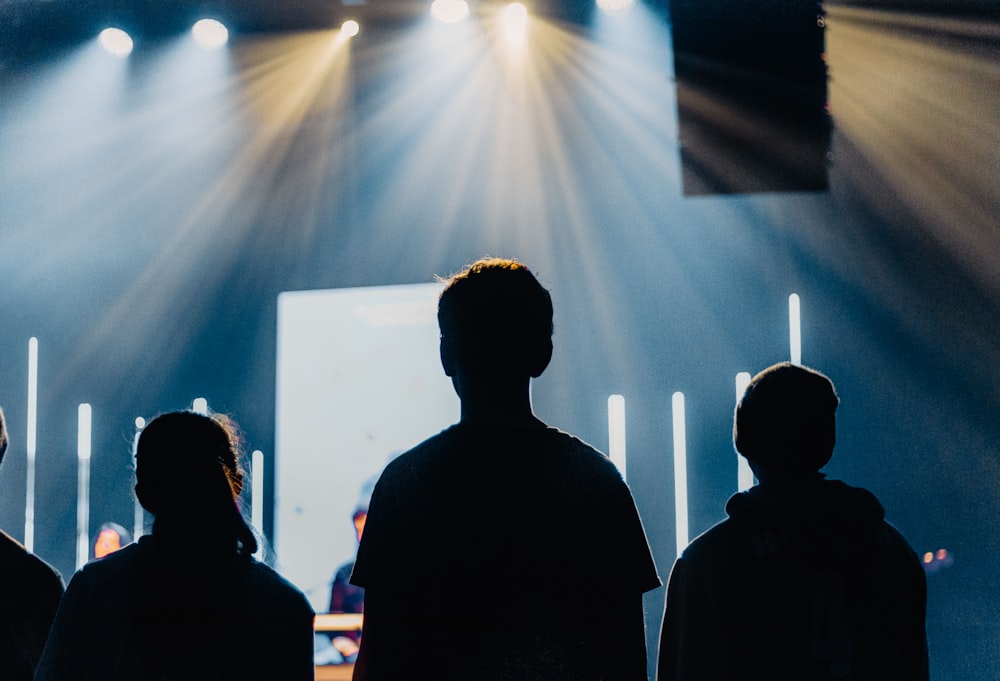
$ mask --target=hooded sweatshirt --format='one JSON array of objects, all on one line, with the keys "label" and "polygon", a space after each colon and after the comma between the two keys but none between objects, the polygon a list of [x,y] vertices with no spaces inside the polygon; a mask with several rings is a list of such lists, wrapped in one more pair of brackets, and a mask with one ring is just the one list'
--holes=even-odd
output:
[{"label": "hooded sweatshirt", "polygon": [[670,576],[660,645],[658,681],[765,679],[769,681],[888,680],[920,681],[928,678],[925,625],[926,583],[919,560],[902,535],[884,520],[884,508],[871,492],[817,476],[770,482],[733,496],[725,506],[729,517],[693,541],[676,562]]}]

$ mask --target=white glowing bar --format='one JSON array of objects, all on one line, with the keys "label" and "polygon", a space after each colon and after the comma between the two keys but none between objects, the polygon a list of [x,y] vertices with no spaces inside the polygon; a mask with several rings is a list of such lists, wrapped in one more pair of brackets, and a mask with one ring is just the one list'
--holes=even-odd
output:
[{"label": "white glowing bar", "polygon": [[206,415],[208,414],[208,406],[207,399],[199,397],[194,399],[192,405],[192,411],[193,411],[199,414]]},{"label": "white glowing bar", "polygon": [[[145,521],[144,510],[139,501],[136,495],[134,501],[133,540],[137,542],[144,533]],[[137,452],[138,442],[141,433],[141,429],[145,426],[145,420],[141,417],[137,417],[136,422],[136,430],[133,440],[133,459]]]},{"label": "white glowing bar", "polygon": [[789,335],[791,364],[801,365],[801,326],[800,299],[798,295],[793,293],[789,297],[788,303],[789,307]]},{"label": "white glowing bar", "polygon": [[[741,492],[747,490],[753,486],[754,482],[754,476],[752,471],[746,458],[737,453],[737,490]],[[742,397],[751,379],[751,375],[747,372],[741,372],[736,375],[735,383],[736,387],[736,399],[738,403]]]},{"label": "white glowing bar", "polygon": [[78,505],[77,514],[78,518],[77,557],[76,566],[78,570],[85,565],[89,557],[89,491],[91,448],[92,414],[91,405],[84,403],[78,406]]},{"label": "white glowing bar", "polygon": [[608,397],[609,449],[609,458],[617,467],[623,479],[626,479],[626,437],[625,414],[625,401],[622,395],[615,394]]},{"label": "white glowing bar", "polygon": [[251,479],[252,483],[251,492],[251,522],[258,532],[263,533],[264,484],[264,457],[263,452],[259,450],[254,450],[251,455]]},{"label": "white glowing bar", "polygon": [[673,435],[675,494],[676,541],[677,555],[680,555],[688,543],[688,516],[687,471],[685,410],[684,394],[680,392],[675,392],[672,397]]},{"label": "white glowing bar", "polygon": [[38,361],[38,339],[32,336],[29,340],[28,365],[28,391],[26,448],[27,452],[26,463],[25,524],[24,535],[24,546],[29,553],[33,552],[34,528],[35,482],[35,464],[37,445],[37,383]]}]

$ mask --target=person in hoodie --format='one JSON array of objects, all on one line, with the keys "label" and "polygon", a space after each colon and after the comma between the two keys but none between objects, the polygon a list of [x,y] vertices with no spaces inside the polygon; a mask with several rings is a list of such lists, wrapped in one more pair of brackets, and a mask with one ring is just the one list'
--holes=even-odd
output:
[{"label": "person in hoodie", "polygon": [[760,484],[729,499],[726,519],[692,541],[677,560],[670,574],[660,641],[657,681],[733,681],[737,679],[820,681],[839,679],[922,681],[929,677],[925,627],[926,581],[918,557],[901,534],[884,520],[884,508],[872,493],[825,477],[819,470],[831,459],[835,442],[835,411],[839,401],[831,380],[810,368],[784,363],[767,368],[752,379],[735,410],[734,441],[737,451],[747,459]]}]

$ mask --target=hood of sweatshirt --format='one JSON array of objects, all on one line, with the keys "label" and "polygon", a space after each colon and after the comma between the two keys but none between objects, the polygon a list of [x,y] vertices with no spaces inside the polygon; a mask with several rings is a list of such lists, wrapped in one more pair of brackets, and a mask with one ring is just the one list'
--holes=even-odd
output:
[{"label": "hood of sweatshirt", "polygon": [[738,521],[752,521],[776,515],[806,519],[841,518],[846,520],[879,522],[884,519],[884,507],[872,493],[864,489],[850,486],[838,480],[827,480],[820,473],[815,477],[802,480],[774,482],[759,485],[730,497],[725,509],[730,517]]}]

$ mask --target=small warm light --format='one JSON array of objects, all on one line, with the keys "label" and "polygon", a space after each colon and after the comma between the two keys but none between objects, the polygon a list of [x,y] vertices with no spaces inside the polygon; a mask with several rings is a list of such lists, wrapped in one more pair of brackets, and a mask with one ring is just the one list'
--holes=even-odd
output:
[{"label": "small warm light", "polygon": [[342,35],[349,38],[358,35],[360,30],[360,26],[358,22],[354,20],[347,20],[342,23],[341,30]]},{"label": "small warm light", "polygon": [[948,553],[946,549],[939,549],[936,555],[937,559],[942,561],[946,559],[948,555]]},{"label": "small warm light", "polygon": [[528,21],[528,12],[526,7],[520,3],[516,2],[507,6],[503,12],[502,19],[505,33],[509,39],[519,40],[523,39],[527,29]]},{"label": "small warm light", "polygon": [[928,552],[924,554],[923,559],[924,563],[928,563],[928,564],[932,562],[934,558],[934,554],[932,552]]},{"label": "small warm light", "polygon": [[469,14],[469,8],[466,0],[434,0],[431,6],[431,14],[435,19],[444,23],[456,23],[464,19]]},{"label": "small warm light", "polygon": [[105,28],[99,35],[99,43],[104,50],[109,54],[119,58],[123,58],[127,56],[132,52],[134,45],[132,38],[123,30],[116,28]]},{"label": "small warm light", "polygon": [[626,12],[634,5],[634,0],[597,0],[596,3],[599,9],[605,13],[610,15],[619,14]]},{"label": "small warm light", "polygon": [[192,35],[196,43],[201,47],[205,49],[215,49],[221,47],[227,43],[229,34],[227,28],[219,21],[212,19],[202,19],[195,23],[192,29]]}]

